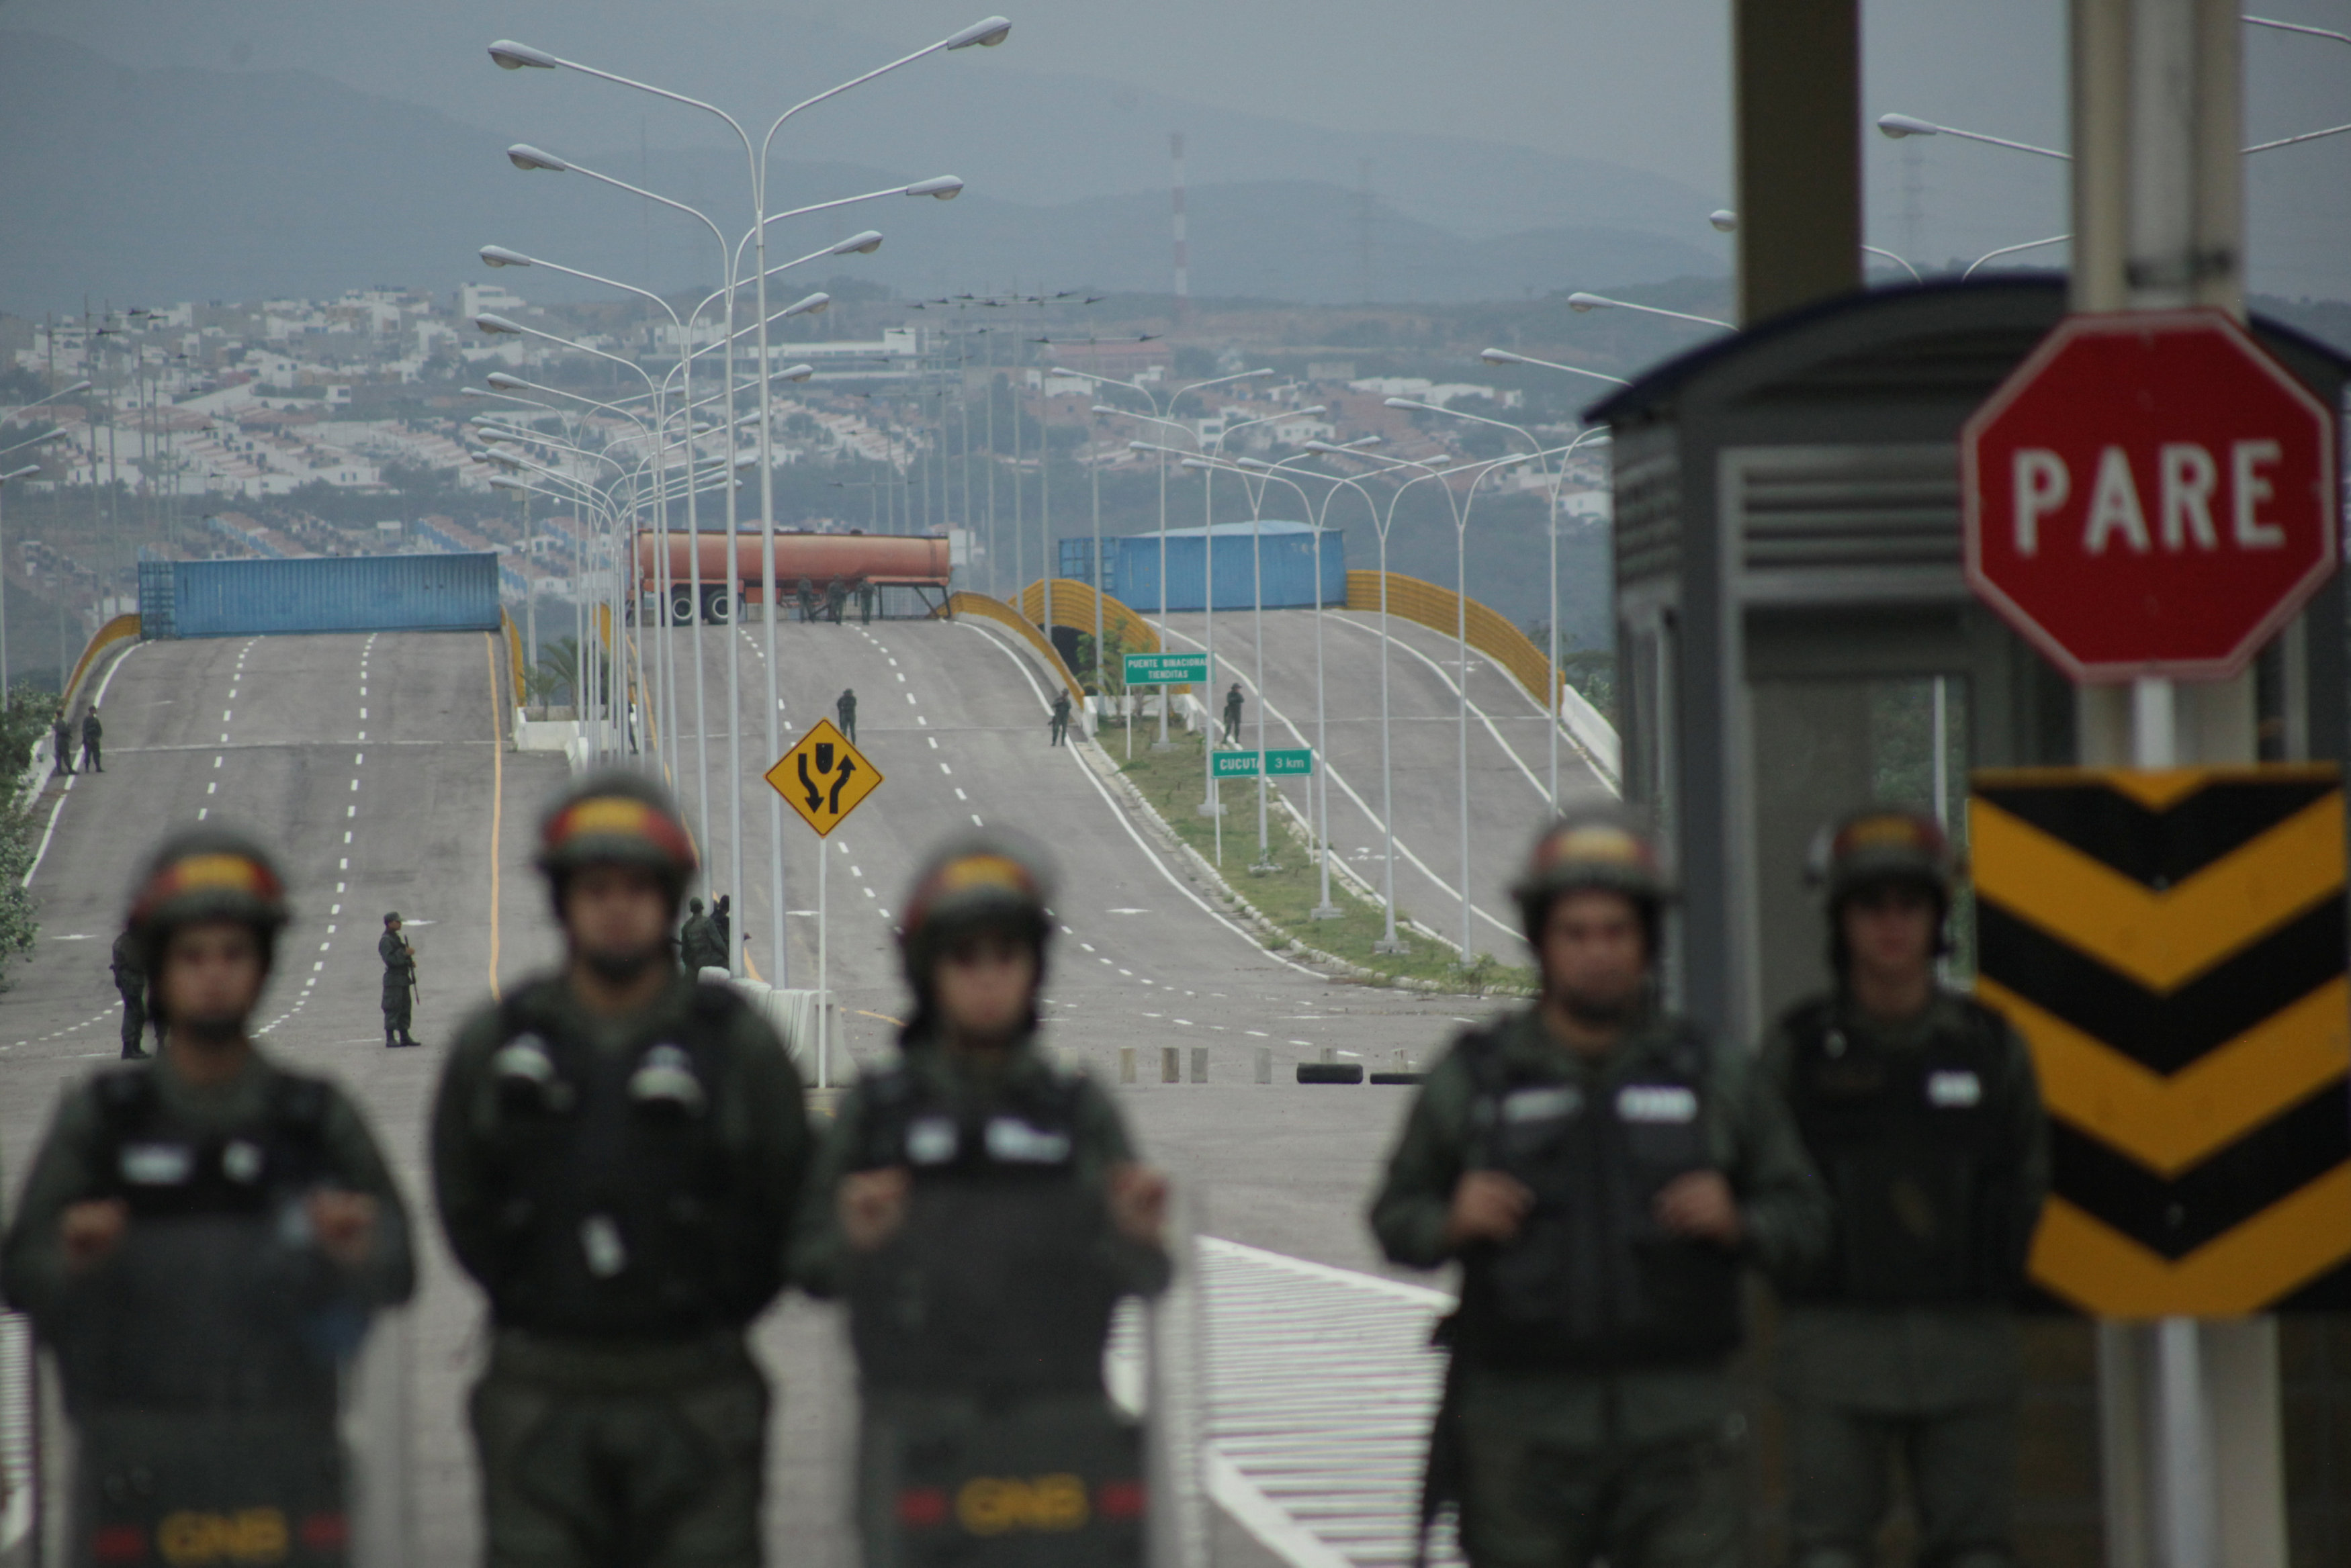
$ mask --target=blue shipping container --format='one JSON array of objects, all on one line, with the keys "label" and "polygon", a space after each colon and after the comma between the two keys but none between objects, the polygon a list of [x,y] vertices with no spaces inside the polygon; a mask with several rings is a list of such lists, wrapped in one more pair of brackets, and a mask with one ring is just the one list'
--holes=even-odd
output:
[{"label": "blue shipping container", "polygon": [[187,561],[172,562],[172,629],[164,634],[186,638],[245,635],[409,630],[494,630],[499,626],[498,556],[484,553]]},{"label": "blue shipping container", "polygon": [[[1269,521],[1219,524],[1213,529],[1215,607],[1219,610],[1249,609],[1257,603],[1257,573],[1261,547],[1263,604],[1268,607],[1343,607],[1346,597],[1346,565],[1343,535],[1338,529],[1322,529],[1320,593],[1316,579],[1316,532],[1309,524]],[[1118,597],[1134,610],[1155,612],[1160,607],[1161,535],[1155,532],[1104,542]],[[1195,612],[1207,607],[1206,580],[1209,545],[1201,528],[1166,530],[1165,540],[1167,577],[1165,608]]]}]

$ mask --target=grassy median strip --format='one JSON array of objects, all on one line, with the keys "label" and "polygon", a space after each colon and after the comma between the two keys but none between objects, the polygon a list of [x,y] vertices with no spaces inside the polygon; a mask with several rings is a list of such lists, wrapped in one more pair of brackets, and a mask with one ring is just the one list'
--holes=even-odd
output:
[{"label": "grassy median strip", "polygon": [[1273,869],[1257,869],[1256,779],[1227,779],[1217,784],[1224,807],[1221,858],[1216,820],[1198,812],[1203,797],[1202,738],[1184,732],[1172,732],[1168,752],[1148,750],[1157,732],[1146,722],[1135,734],[1134,756],[1127,759],[1125,732],[1114,722],[1101,732],[1100,742],[1175,834],[1218,870],[1234,890],[1289,939],[1376,973],[1472,992],[1531,992],[1533,977],[1531,968],[1500,962],[1491,952],[1474,953],[1465,967],[1450,946],[1408,929],[1409,908],[1398,909],[1398,934],[1408,948],[1403,954],[1374,950],[1384,930],[1384,914],[1334,870],[1330,888],[1339,918],[1317,920],[1311,914],[1320,901],[1321,879],[1314,852],[1295,820],[1275,801],[1269,800],[1268,837]]}]

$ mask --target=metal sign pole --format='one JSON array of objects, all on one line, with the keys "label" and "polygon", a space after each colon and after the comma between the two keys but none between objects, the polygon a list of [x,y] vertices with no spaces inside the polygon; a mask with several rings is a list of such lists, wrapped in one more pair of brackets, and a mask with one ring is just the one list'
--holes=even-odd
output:
[{"label": "metal sign pole", "polygon": [[829,910],[828,898],[829,867],[826,853],[830,842],[820,836],[818,841],[819,853],[818,947],[816,1002],[817,1016],[817,1087],[830,1088],[829,1064],[829,1009],[826,1004],[829,986]]},{"label": "metal sign pole", "polygon": [[[2238,6],[2217,0],[2072,0],[2074,244],[2071,305],[2079,312],[2215,306],[2243,317],[2242,120]],[[2233,1326],[2175,1316],[2150,1326],[2101,1324],[2101,1402],[2107,1444],[2108,1562],[2173,1568],[2282,1568],[2286,1557],[2274,1357],[2247,1356],[2232,1382],[2264,1387],[2214,1388],[2207,1380],[2207,1352]],[[2084,754],[2123,752],[2140,769],[2253,759],[2249,676],[2182,692],[2168,680],[2140,680],[2123,692],[2084,690],[2078,739]],[[2218,1466],[2231,1470],[2224,1496]]]}]

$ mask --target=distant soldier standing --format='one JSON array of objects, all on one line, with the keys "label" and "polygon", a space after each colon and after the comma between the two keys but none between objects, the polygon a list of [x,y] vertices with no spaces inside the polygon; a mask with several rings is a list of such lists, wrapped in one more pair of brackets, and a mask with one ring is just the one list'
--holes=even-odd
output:
[{"label": "distant soldier standing", "polygon": [[1741,1272],[1750,1262],[1776,1271],[1810,1262],[1827,1242],[1828,1204],[1786,1110],[1743,1050],[1719,1048],[1698,1027],[1659,1010],[1653,979],[1668,884],[1653,844],[1619,808],[1573,813],[1541,836],[1513,889],[1541,972],[1540,1001],[1463,1034],[1426,1076],[1370,1212],[1374,1230],[1392,1262],[1426,1269],[1459,1260],[1462,1305],[1447,1324],[1452,1364],[1431,1443],[1426,1517],[1456,1501],[1468,1561],[1482,1568],[1726,1568],[1743,1560],[1742,1429],[1726,1365],[1742,1340]]},{"label": "distant soldier standing", "polygon": [[729,967],[724,943],[711,919],[704,911],[704,902],[696,897],[689,900],[689,913],[680,930],[679,948],[682,966],[689,976],[698,975],[703,969]]},{"label": "distant soldier standing", "polygon": [[857,741],[856,722],[857,701],[852,689],[844,689],[836,702],[837,722],[843,734],[853,743]]},{"label": "distant soldier standing", "polygon": [[73,732],[68,714],[62,709],[52,725],[53,758],[57,772],[68,775],[75,774]]},{"label": "distant soldier standing", "polygon": [[384,930],[379,940],[379,955],[384,966],[381,998],[387,1048],[417,1046],[419,1043],[410,1034],[417,964],[413,950],[402,934],[402,917],[395,911],[384,915]]},{"label": "distant soldier standing", "polygon": [[746,1345],[746,1329],[781,1289],[788,1237],[810,1148],[799,1077],[774,1034],[729,985],[702,983],[676,970],[667,940],[696,859],[667,794],[634,774],[590,774],[557,802],[542,824],[538,858],[563,931],[564,966],[517,987],[470,1017],[447,1059],[431,1124],[434,1179],[451,1250],[488,1297],[488,1365],[469,1402],[482,1478],[486,1568],[749,1568],[759,1562],[769,1386]]},{"label": "distant soldier standing", "polygon": [[2022,1372],[2012,1307],[2049,1179],[2048,1131],[2033,1064],[2024,1042],[2000,1014],[1936,982],[1958,867],[1941,826],[1920,813],[1880,808],[1853,815],[1825,833],[1812,870],[1825,885],[1834,990],[1790,1009],[1763,1044],[1763,1069],[1783,1091],[1836,1204],[1836,1242],[1819,1267],[1784,1282],[1777,1373],[1784,1401],[1794,1568],[1858,1568],[1873,1560],[1893,1461],[1900,1455],[1919,1522],[1919,1560],[1944,1568],[2005,1568],[2015,1562],[2012,1528]]},{"label": "distant soldier standing", "polygon": [[1066,691],[1057,692],[1050,710],[1050,746],[1060,747],[1065,744],[1073,705]]},{"label": "distant soldier standing", "polygon": [[719,894],[714,902],[710,916],[711,925],[724,956],[720,962],[731,970],[735,947],[732,934],[731,913],[731,895]]},{"label": "distant soldier standing", "polygon": [[857,591],[862,624],[871,625],[879,591],[872,582],[860,581]]},{"label": "distant soldier standing", "polygon": [[[812,1293],[846,1299],[862,1406],[857,1514],[870,1568],[985,1561],[1111,1568],[1139,1564],[1144,1498],[1138,1433],[1112,1406],[1102,1383],[1103,1350],[1118,1300],[1164,1289],[1171,1269],[1163,1236],[1166,1180],[1137,1161],[1113,1100],[1089,1078],[1055,1065],[1037,1045],[1038,1002],[1052,923],[1036,857],[1001,838],[968,834],[931,857],[905,903],[902,956],[914,1002],[894,1064],[867,1070],[842,1102],[801,1212],[793,1247],[794,1279]],[[973,1490],[1007,1473],[1029,1478],[1052,1522],[1005,1525],[974,1518]]]},{"label": "distant soldier standing", "polygon": [[110,971],[124,1010],[120,1031],[122,1059],[140,1059],[149,1055],[142,1046],[147,1017],[147,978],[137,936],[128,925],[112,941]]},{"label": "distant soldier standing", "polygon": [[349,1559],[339,1395],[374,1310],[406,1300],[414,1281],[406,1215],[379,1148],[352,1104],[328,1081],[287,1070],[256,1050],[248,1032],[287,914],[282,887],[267,858],[246,840],[202,828],[165,842],[134,891],[130,922],[167,1037],[155,1061],[109,1070],[68,1089],[57,1106],[0,1255],[6,1293],[56,1351],[77,1444],[68,1562],[92,1565],[230,1561],[334,1568]]},{"label": "distant soldier standing", "polygon": [[101,747],[103,731],[97,704],[93,702],[85,716],[80,729],[83,766],[89,773],[102,772]]},{"label": "distant soldier standing", "polygon": [[1225,700],[1223,712],[1223,738],[1226,742],[1238,744],[1244,701],[1242,691],[1238,681],[1229,688]]}]

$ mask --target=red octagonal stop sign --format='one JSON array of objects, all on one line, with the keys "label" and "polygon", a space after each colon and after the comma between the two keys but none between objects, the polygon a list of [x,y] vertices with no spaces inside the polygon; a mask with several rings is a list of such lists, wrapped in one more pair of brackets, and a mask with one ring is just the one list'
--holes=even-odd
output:
[{"label": "red octagonal stop sign", "polygon": [[2338,550],[2335,421],[2328,410],[2233,320],[2215,311],[2072,316],[2059,326],[1968,422],[1961,434],[1967,571],[1971,588],[2075,680],[2105,681],[2148,676],[2210,680],[2236,675],[2335,568]]}]

